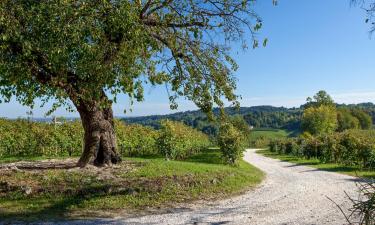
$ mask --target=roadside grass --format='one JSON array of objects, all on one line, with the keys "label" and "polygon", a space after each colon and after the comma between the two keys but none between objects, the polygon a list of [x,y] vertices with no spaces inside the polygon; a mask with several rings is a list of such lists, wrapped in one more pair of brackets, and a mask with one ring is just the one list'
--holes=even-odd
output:
[{"label": "roadside grass", "polygon": [[[24,170],[19,171],[7,170],[0,170],[0,215],[3,220],[13,220],[30,221],[52,219],[65,219],[95,217],[109,217],[122,214],[144,213],[148,211],[161,210],[197,200],[218,199],[241,193],[259,184],[265,175],[258,169],[242,160],[235,166],[223,165],[219,150],[211,148],[184,161],[167,161],[160,157],[136,158],[125,158],[123,163],[116,167],[99,169],[92,167],[81,169],[76,168],[66,169]],[[25,186],[33,189],[31,194],[25,193]]]},{"label": "roadside grass", "polygon": [[375,171],[365,170],[363,170],[357,167],[351,166],[345,166],[333,163],[322,163],[317,159],[307,159],[294,156],[291,155],[279,154],[275,152],[272,152],[268,150],[259,150],[256,152],[267,157],[273,158],[292,163],[299,165],[309,166],[317,169],[320,170],[339,173],[362,178],[368,178],[375,179]]}]

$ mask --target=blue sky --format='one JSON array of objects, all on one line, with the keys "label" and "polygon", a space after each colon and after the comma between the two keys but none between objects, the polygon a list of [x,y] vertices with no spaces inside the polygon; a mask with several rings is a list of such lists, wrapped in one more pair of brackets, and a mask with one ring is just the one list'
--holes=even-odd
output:
[{"label": "blue sky", "polygon": [[[242,106],[266,105],[285,106],[289,107],[302,105],[306,98],[323,89],[329,92],[338,103],[375,102],[375,70],[373,61],[375,54],[375,33],[372,39],[368,31],[370,27],[365,22],[365,12],[357,7],[350,7],[350,0],[279,0],[278,6],[272,6],[272,0],[259,0],[256,4],[256,10],[263,20],[264,25],[257,36],[261,39],[267,36],[269,40],[266,48],[261,47],[255,50],[249,49],[245,52],[234,47],[232,56],[236,59],[240,67],[236,74],[238,81],[238,88],[237,93],[242,96]],[[124,114],[123,110],[130,107],[128,100],[124,96],[114,107],[115,116],[132,116],[170,113],[166,91],[164,87],[153,87],[145,89],[145,101],[132,106],[134,112]],[[18,117],[26,116],[27,109],[14,102],[0,105],[0,117]],[[181,100],[179,110],[183,111],[197,108],[191,103]],[[37,107],[34,111],[34,116],[42,118],[49,107],[41,109]],[[70,114],[61,109],[54,113],[59,116],[78,116],[74,113]]]}]

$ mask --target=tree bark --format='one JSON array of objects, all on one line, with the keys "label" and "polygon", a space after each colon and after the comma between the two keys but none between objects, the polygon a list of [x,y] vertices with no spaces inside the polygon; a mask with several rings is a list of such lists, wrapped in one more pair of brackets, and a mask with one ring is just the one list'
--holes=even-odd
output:
[{"label": "tree bark", "polygon": [[89,163],[93,162],[94,166],[109,166],[121,162],[121,158],[117,152],[116,136],[115,134],[113,113],[110,102],[106,107],[100,107],[100,104],[89,102],[91,103],[80,101],[76,106],[81,118],[82,123],[84,130],[84,149],[77,165],[80,167],[85,167]]}]

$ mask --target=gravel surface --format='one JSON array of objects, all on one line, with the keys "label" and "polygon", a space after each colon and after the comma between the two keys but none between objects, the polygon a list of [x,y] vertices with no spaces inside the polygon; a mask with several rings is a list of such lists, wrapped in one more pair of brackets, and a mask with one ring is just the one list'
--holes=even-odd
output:
[{"label": "gravel surface", "polygon": [[353,177],[330,172],[321,171],[310,167],[300,166],[285,162],[269,158],[256,154],[254,149],[250,149],[245,154],[245,160],[259,168],[267,174],[265,179],[259,187],[240,196],[234,197],[230,199],[207,203],[199,202],[193,205],[174,209],[166,213],[135,217],[107,219],[99,219],[84,221],[59,222],[60,225],[67,224],[173,224],[208,224],[212,225],[231,224],[260,224],[264,225],[271,224],[313,224],[322,225],[345,224],[345,220],[338,208],[326,197],[329,197],[344,208],[349,208],[350,204],[345,195],[344,191],[354,197],[357,195],[355,181],[357,180]]}]

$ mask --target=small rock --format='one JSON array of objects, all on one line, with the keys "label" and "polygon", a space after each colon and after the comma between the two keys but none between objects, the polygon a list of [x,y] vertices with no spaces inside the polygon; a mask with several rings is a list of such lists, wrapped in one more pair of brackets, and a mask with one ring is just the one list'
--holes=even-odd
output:
[{"label": "small rock", "polygon": [[211,180],[212,185],[213,184],[217,184],[218,182],[219,181],[215,178]]},{"label": "small rock", "polygon": [[136,195],[139,193],[137,191],[131,188],[129,188],[126,190],[127,194],[132,195]]},{"label": "small rock", "polygon": [[105,189],[105,193],[107,194],[111,194],[113,192],[113,188],[110,186],[106,186]]},{"label": "small rock", "polygon": [[29,195],[32,193],[32,188],[28,186],[22,186],[21,188],[24,193],[24,194]]}]

